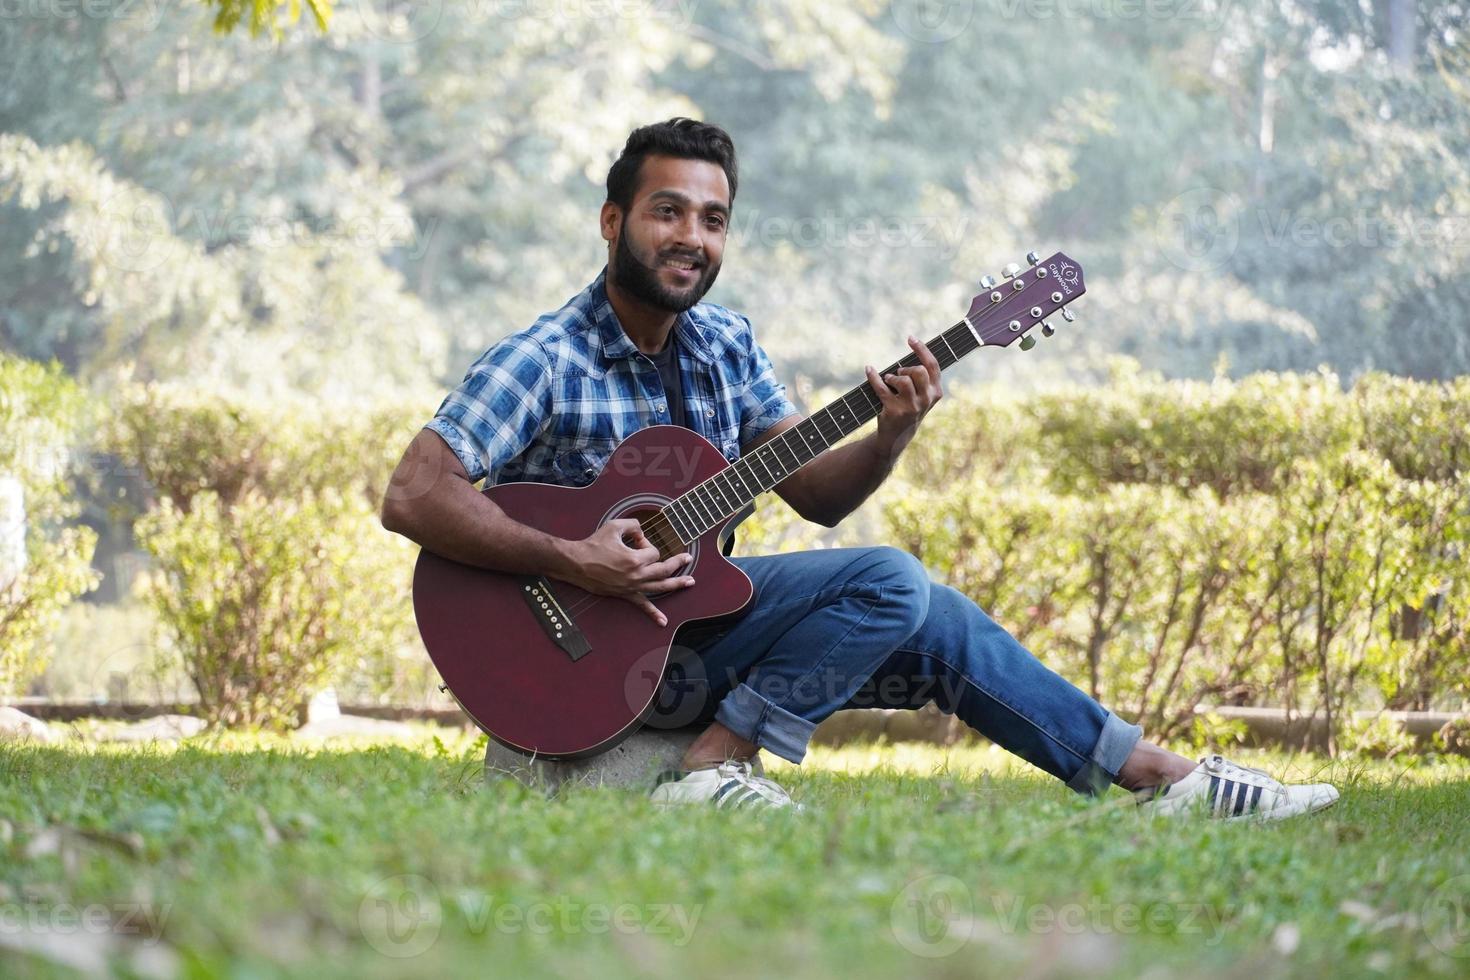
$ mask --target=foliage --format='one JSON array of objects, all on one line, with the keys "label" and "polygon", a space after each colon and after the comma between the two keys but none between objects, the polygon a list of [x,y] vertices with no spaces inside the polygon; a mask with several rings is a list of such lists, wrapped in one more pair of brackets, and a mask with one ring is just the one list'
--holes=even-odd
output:
[{"label": "foliage", "polygon": [[[953,322],[977,277],[1029,248],[1066,247],[1089,271],[1080,324],[1023,360],[1000,351],[960,370],[1013,387],[1061,377],[1101,379],[1106,355],[1120,352],[1177,377],[1209,378],[1224,352],[1233,371],[1331,369],[1346,379],[1374,369],[1441,379],[1470,371],[1463,216],[1470,210],[1464,5],[1448,0],[1347,5],[1310,0],[1110,5],[805,1],[793,3],[418,3],[378,0],[336,5],[330,30],[282,30],[302,5],[264,0],[219,0],[172,10],[140,2],[113,16],[62,16],[43,3],[0,22],[0,328],[0,345],[95,379],[128,361],[139,379],[191,377],[246,391],[325,393],[456,380],[486,345],[559,304],[594,275],[604,255],[595,224],[605,170],[633,125],[684,112],[726,124],[740,147],[743,177],[723,273],[712,298],[750,313],[782,372],[832,384],[900,345],[903,331]],[[211,24],[272,34],[275,44],[211,33]],[[322,21],[326,2],[305,4]]]},{"label": "foliage", "polygon": [[[1021,400],[954,389],[906,453],[897,475],[859,513],[882,520],[878,535],[920,556],[936,577],[971,596],[1044,660],[1113,709],[1167,738],[1198,731],[1197,711],[1213,704],[1266,704],[1324,716],[1332,733],[1356,747],[1366,743],[1350,722],[1352,710],[1459,708],[1470,676],[1470,589],[1462,571],[1470,530],[1470,483],[1458,434],[1441,431],[1470,409],[1465,387],[1367,375],[1345,393],[1334,377],[1263,375],[1204,383],[1165,380],[1133,369],[1115,368],[1111,386],[1054,390]],[[743,554],[787,547],[781,522],[753,524]]]},{"label": "foliage", "polygon": [[0,543],[0,693],[16,695],[47,665],[46,640],[66,603],[95,587],[96,577],[90,566],[96,535],[90,528],[61,526],[77,512],[66,483],[85,408],[83,391],[63,374],[57,365],[43,366],[0,352],[0,479],[17,510],[18,525],[4,528]]},{"label": "foliage", "polygon": [[[286,27],[299,22],[303,0],[204,0],[207,5],[215,8],[214,29],[225,35],[235,30],[242,21],[247,23],[249,32],[253,38],[265,33],[279,41]],[[304,0],[305,5],[319,30],[328,30],[333,10],[333,0]]]},{"label": "foliage", "polygon": [[383,531],[375,516],[394,463],[431,407],[392,400],[302,411],[299,405],[262,402],[155,383],[124,386],[99,440],[114,460],[141,476],[155,500],[140,529],[140,541],[164,571],[154,582],[151,599],[210,716],[223,723],[280,724],[313,686],[331,678],[354,696],[374,697],[391,690],[401,699],[422,700],[431,671],[415,641],[408,597],[414,549],[407,541]]},{"label": "foliage", "polygon": [[177,384],[152,383],[124,385],[112,395],[112,409],[99,434],[99,443],[125,467],[141,476],[156,496],[188,511],[196,494],[214,492],[227,508],[249,493],[290,499],[306,492],[332,490],[359,497],[373,507],[380,503],[394,464],[419,427],[432,413],[436,401],[391,398],[307,404],[245,397]]},{"label": "foliage", "polygon": [[213,724],[283,727],[291,721],[303,698],[351,656],[367,663],[390,656],[407,640],[405,608],[412,550],[405,543],[384,541],[373,509],[359,497],[310,490],[295,498],[273,497],[251,490],[227,505],[213,490],[194,495],[188,513],[168,501],[138,522],[138,538],[157,563],[157,582],[148,593],[164,629],[199,694],[201,711]]}]

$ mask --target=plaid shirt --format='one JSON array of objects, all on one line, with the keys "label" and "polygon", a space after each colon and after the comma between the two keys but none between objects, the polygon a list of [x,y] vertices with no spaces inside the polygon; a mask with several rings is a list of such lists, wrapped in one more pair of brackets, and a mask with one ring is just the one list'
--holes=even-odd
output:
[{"label": "plaid shirt", "polygon": [[[582,487],[593,480],[621,441],[645,426],[671,423],[667,401],[658,370],[624,332],[605,293],[606,268],[590,285],[556,312],[543,315],[533,325],[496,343],[472,364],[460,386],[449,394],[426,427],[438,433],[457,455],[473,483],[485,478],[488,485],[522,480]],[[710,441],[732,462],[740,456],[740,449],[779,420],[798,411],[775,378],[768,356],[755,341],[749,319],[712,303],[701,303],[677,317],[678,358],[689,427]]]}]

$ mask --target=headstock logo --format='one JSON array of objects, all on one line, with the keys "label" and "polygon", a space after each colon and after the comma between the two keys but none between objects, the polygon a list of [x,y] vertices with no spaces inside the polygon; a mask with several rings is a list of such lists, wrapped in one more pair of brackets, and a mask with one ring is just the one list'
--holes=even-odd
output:
[{"label": "headstock logo", "polygon": [[1071,296],[1075,291],[1075,287],[1079,278],[1078,268],[1070,262],[1062,261],[1063,262],[1050,264],[1048,268],[1054,281],[1058,283],[1067,296]]}]

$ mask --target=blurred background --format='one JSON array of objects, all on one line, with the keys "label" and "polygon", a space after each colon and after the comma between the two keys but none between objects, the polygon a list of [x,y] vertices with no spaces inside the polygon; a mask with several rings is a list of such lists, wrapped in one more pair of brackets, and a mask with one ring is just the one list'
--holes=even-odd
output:
[{"label": "blurred background", "polygon": [[0,498],[3,678],[13,696],[197,699],[223,721],[271,724],[302,691],[330,680],[357,698],[422,703],[436,696],[407,605],[413,550],[372,518],[397,455],[475,356],[579,291],[604,262],[595,222],[607,170],[632,127],[680,114],[716,121],[735,137],[742,175],[722,274],[709,299],[747,312],[792,393],[808,411],[902,352],[906,332],[930,338],[966,311],[977,279],[1032,250],[1069,252],[1087,271],[1077,320],[1031,351],[983,351],[953,370],[951,400],[889,489],[838,531],[820,536],[772,505],[742,539],[745,552],[899,538],[1097,693],[1179,735],[1197,734],[1202,705],[1285,705],[1349,736],[1343,711],[1366,710],[1390,750],[1401,733],[1382,709],[1464,710],[1467,601],[1461,560],[1470,410],[1470,59],[1465,3],[1439,0],[790,0],[354,0],[292,4],[155,0],[0,0]]}]

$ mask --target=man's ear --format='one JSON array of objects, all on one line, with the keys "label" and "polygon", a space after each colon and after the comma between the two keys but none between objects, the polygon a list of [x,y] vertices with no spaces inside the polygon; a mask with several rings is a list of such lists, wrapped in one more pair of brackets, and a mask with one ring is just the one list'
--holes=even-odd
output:
[{"label": "man's ear", "polygon": [[602,206],[600,214],[600,221],[601,235],[606,242],[611,243],[617,239],[623,212],[619,206],[610,201],[606,201]]}]

